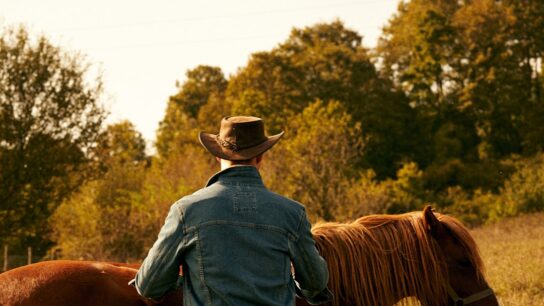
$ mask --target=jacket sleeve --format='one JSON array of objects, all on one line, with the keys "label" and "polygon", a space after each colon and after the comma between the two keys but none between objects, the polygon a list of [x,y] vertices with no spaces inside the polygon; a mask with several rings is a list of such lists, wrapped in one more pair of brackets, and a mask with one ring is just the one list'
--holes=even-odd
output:
[{"label": "jacket sleeve", "polygon": [[174,204],[171,208],[163,226],[161,229],[157,239],[141,266],[136,276],[135,282],[135,286],[139,294],[143,297],[156,300],[163,296],[170,291],[176,289],[180,268],[184,237],[183,216],[178,206]]},{"label": "jacket sleeve", "polygon": [[325,292],[329,292],[327,286],[329,276],[326,262],[320,255],[315,245],[311,232],[311,226],[308,220],[305,211],[301,217],[298,235],[298,239],[290,242],[289,246],[291,254],[291,258],[295,272],[295,279],[300,287],[300,291],[306,299],[310,301],[314,297],[321,295]]}]

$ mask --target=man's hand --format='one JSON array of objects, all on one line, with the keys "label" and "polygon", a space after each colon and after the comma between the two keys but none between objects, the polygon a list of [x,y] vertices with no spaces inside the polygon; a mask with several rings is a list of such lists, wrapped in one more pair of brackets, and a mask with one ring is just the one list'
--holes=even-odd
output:
[{"label": "man's hand", "polygon": [[[147,298],[143,296],[140,295],[146,305],[151,306],[159,304],[163,302],[168,295],[169,294],[181,287],[182,287],[183,283],[183,276],[179,275],[178,279],[176,282],[175,287],[164,296],[157,300],[155,299]],[[132,279],[128,284],[130,286],[136,287],[136,279]]]},{"label": "man's hand", "polygon": [[[140,295],[140,296],[146,305],[151,306],[157,305],[164,301],[164,297],[157,300],[149,298],[144,297]],[[129,284],[127,285],[135,287],[136,280],[134,279],[133,279],[127,283]]]},{"label": "man's hand", "polygon": [[313,297],[309,297],[303,294],[302,290],[300,289],[299,285],[295,280],[295,292],[298,297],[303,299],[307,301],[310,305],[320,305],[325,304],[334,300],[334,296],[331,291],[327,288],[326,288]]}]

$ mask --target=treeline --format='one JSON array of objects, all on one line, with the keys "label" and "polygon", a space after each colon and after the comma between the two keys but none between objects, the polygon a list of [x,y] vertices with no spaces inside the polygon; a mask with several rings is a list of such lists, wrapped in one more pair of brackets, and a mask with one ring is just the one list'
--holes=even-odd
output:
[{"label": "treeline", "polygon": [[[415,0],[400,3],[397,13],[389,21],[375,50],[364,48],[361,35],[337,21],[292,30],[290,36],[271,50],[252,54],[247,64],[226,78],[220,68],[203,65],[187,71],[186,79],[170,99],[156,136],[156,155],[146,157],[145,142],[130,122],[119,122],[99,131],[103,117],[97,98],[101,87],[100,79],[89,85],[81,77],[85,72],[75,57],[65,54],[57,60],[64,65],[47,71],[71,69],[72,73],[53,73],[61,80],[69,80],[66,91],[40,84],[32,69],[41,69],[47,54],[40,49],[40,43],[52,48],[45,39],[27,48],[29,61],[13,60],[25,52],[14,53],[28,36],[24,30],[5,34],[0,49],[3,62],[0,95],[2,116],[0,122],[0,187],[2,191],[0,239],[22,247],[29,243],[44,250],[52,247],[60,249],[65,257],[119,260],[142,258],[155,237],[169,206],[180,197],[202,187],[208,177],[219,169],[214,159],[198,144],[198,131],[217,132],[222,116],[233,114],[249,114],[263,117],[270,135],[284,129],[287,136],[265,156],[263,178],[269,188],[304,203],[313,221],[345,220],[372,213],[398,213],[418,209],[428,203],[473,224],[496,220],[508,216],[544,209],[544,121],[542,58],[544,47],[544,3],[539,1],[450,1]],[[51,115],[64,106],[72,117],[60,120],[58,132],[53,132],[57,115]],[[36,115],[44,112],[44,124],[25,130],[23,126],[37,124]],[[73,100],[53,96],[58,93],[73,94]],[[14,70],[21,76],[10,77]],[[57,47],[53,54],[63,54]],[[73,104],[85,108],[68,108]]]}]

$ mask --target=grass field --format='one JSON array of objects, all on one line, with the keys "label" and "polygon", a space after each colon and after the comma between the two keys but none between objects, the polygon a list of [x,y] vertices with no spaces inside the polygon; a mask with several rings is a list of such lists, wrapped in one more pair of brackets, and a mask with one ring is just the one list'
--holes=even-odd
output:
[{"label": "grass field", "polygon": [[490,285],[495,291],[499,299],[500,305],[509,306],[513,305],[528,306],[544,306],[544,214],[540,213],[503,220],[495,224],[473,229],[472,233],[480,248],[487,270],[487,279]]}]

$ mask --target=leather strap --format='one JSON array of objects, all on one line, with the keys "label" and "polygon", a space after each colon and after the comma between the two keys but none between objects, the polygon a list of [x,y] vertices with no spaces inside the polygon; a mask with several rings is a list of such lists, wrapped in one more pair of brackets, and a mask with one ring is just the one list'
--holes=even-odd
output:
[{"label": "leather strap", "polygon": [[462,306],[470,304],[483,299],[489,296],[494,295],[494,291],[490,288],[488,288],[484,290],[465,298],[460,298],[452,287],[448,284],[447,290],[450,297],[453,301],[456,306]]}]

